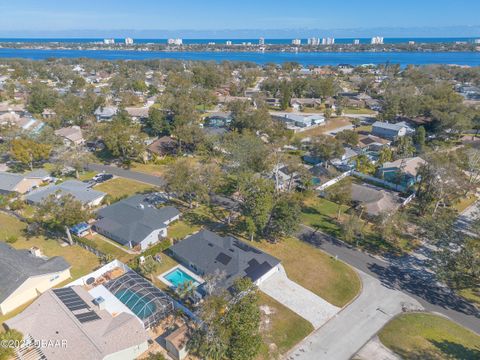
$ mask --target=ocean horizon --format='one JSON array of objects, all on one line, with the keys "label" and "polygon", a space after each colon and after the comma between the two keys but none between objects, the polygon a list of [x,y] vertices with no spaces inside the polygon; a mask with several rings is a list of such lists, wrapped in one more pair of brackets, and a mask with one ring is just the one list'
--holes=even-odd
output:
[{"label": "ocean horizon", "polygon": [[[40,37],[16,37],[10,38],[0,38],[0,43],[91,43],[96,43],[103,42],[104,38],[87,38],[81,37],[77,38],[73,37],[46,38]],[[436,43],[448,43],[463,42],[472,43],[480,37],[475,37],[384,37],[384,44],[397,44],[412,42],[429,44]],[[228,41],[232,41],[232,44],[241,44],[245,42],[249,42],[253,44],[258,43],[259,38],[248,38],[244,39],[240,38],[184,38],[183,43],[187,45],[200,44],[207,44],[211,42],[218,44],[224,44]],[[168,38],[133,38],[136,44],[165,44]],[[352,44],[354,40],[360,40],[360,44],[370,44],[371,38],[360,37],[358,38],[335,38],[335,44]],[[294,38],[265,38],[265,43],[273,45],[289,45]],[[120,38],[114,37],[115,43],[123,43],[125,38]],[[307,43],[308,38],[300,38],[303,44]],[[321,35],[316,37],[322,38]]]},{"label": "ocean horizon", "polygon": [[410,65],[426,65],[435,64],[469,66],[480,66],[480,52],[297,52],[272,52],[214,51],[149,51],[105,49],[97,50],[39,49],[26,49],[0,48],[0,58],[42,60],[53,58],[87,58],[101,60],[146,60],[169,59],[188,61],[213,61],[217,62],[228,61],[256,63],[260,65],[271,63],[281,64],[287,62],[296,62],[304,66],[335,66],[341,64],[349,64],[355,66],[369,64],[375,65],[388,63],[399,64],[403,67]]}]

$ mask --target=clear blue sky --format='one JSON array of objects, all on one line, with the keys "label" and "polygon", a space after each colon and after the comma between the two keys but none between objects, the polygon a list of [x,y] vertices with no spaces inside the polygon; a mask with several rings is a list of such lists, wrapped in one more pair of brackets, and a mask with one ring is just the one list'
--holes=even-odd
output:
[{"label": "clear blue sky", "polygon": [[298,0],[294,1],[274,0],[110,0],[0,0],[0,33],[13,31],[90,29],[103,30],[129,29],[136,30],[163,29],[169,30],[184,29],[209,30],[232,29],[270,29],[303,28],[332,29],[386,27],[435,27],[480,25],[480,0],[404,0],[400,1],[382,0],[327,0]]}]

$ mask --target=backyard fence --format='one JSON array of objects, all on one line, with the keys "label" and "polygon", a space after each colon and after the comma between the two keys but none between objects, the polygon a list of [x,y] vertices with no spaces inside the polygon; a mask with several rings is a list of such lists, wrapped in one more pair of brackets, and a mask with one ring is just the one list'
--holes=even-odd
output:
[{"label": "backyard fence", "polygon": [[353,170],[350,170],[343,173],[337,177],[321,185],[316,188],[317,191],[322,191],[332,186],[353,173]]},{"label": "backyard fence", "polygon": [[393,190],[404,193],[408,190],[406,187],[396,184],[368,175],[356,171],[352,171],[353,175],[360,178],[377,184]]},{"label": "backyard fence", "polygon": [[[92,253],[101,259],[107,258],[107,254],[104,253],[93,247],[82,241],[77,239],[72,236],[73,239],[72,240],[74,244],[79,246]],[[65,239],[66,243],[67,242],[69,241]]]}]

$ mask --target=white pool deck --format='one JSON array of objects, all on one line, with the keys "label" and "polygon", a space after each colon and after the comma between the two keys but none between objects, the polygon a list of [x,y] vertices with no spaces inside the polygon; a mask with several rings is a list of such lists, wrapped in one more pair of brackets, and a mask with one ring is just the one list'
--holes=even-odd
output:
[{"label": "white pool deck", "polygon": [[199,276],[182,265],[176,265],[163,273],[157,276],[157,278],[168,286],[173,288],[175,287],[165,276],[178,269],[185,273],[191,277],[197,282],[201,284],[205,282],[205,280]]},{"label": "white pool deck", "polygon": [[143,324],[142,320],[135,315],[130,309],[117,298],[107,289],[103,285],[99,285],[88,291],[90,295],[94,298],[102,297],[104,299],[105,309],[107,311],[114,317],[123,312],[128,313],[134,316]]}]

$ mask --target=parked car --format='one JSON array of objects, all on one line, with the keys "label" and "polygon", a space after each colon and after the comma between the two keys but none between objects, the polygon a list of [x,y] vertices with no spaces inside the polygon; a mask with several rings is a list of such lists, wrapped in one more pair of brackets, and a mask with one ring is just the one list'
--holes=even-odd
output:
[{"label": "parked car", "polygon": [[96,175],[91,179],[97,183],[102,183],[113,178],[113,174],[101,173]]}]

